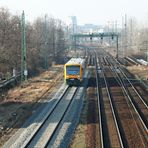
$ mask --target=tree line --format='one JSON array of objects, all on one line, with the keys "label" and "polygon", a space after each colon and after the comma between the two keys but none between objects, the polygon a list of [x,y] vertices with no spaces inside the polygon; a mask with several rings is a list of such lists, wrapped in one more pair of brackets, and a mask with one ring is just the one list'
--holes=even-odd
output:
[{"label": "tree line", "polygon": [[[35,74],[39,72],[44,69],[47,69],[52,63],[52,61],[58,62],[58,63],[62,62],[63,58],[65,55],[65,50],[67,46],[65,39],[66,38],[65,29],[66,28],[64,23],[60,20],[49,17],[46,14],[45,17],[39,17],[33,22],[27,22],[25,23],[26,33],[26,38],[27,60],[27,68],[30,74]],[[1,75],[5,75],[7,73],[12,73],[13,69],[17,71],[21,71],[21,40],[22,36],[21,27],[21,15],[12,15],[9,11],[8,9],[2,7],[1,9],[0,7],[0,71]]]},{"label": "tree line", "polygon": [[125,55],[129,55],[133,54],[137,55],[138,58],[142,57],[146,60],[147,60],[148,48],[148,29],[147,24],[142,24],[142,22],[138,22],[136,18],[134,17],[129,17],[127,20],[123,21],[122,30],[121,29],[122,49],[123,47],[125,51]]}]

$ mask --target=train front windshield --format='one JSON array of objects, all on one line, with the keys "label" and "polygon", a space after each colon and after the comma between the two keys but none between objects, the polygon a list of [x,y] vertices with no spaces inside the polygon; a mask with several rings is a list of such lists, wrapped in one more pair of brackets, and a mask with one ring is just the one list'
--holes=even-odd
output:
[{"label": "train front windshield", "polygon": [[80,75],[80,66],[66,66],[66,74],[69,75]]}]

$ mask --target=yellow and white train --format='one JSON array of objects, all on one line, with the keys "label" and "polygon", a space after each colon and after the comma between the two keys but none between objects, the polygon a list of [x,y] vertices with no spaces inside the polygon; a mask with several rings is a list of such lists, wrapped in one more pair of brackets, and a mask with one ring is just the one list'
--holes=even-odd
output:
[{"label": "yellow and white train", "polygon": [[85,66],[85,59],[81,58],[71,58],[64,66],[64,78],[65,82],[69,85],[77,85],[81,84],[81,83],[83,79],[84,72]]}]

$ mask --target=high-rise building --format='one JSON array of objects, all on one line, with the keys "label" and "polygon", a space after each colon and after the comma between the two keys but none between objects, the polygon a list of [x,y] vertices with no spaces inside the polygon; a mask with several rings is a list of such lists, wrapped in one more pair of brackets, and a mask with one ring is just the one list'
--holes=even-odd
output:
[{"label": "high-rise building", "polygon": [[78,33],[77,32],[77,20],[76,16],[71,16],[72,22],[72,34]]}]

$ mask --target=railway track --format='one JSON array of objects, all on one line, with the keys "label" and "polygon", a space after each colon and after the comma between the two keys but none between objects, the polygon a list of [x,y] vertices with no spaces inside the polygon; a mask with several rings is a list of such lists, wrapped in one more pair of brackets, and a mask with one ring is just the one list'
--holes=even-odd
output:
[{"label": "railway track", "polygon": [[142,122],[144,122],[143,125],[147,131],[148,129],[147,130],[148,126],[148,106],[144,98],[143,97],[131,82],[123,72],[122,70],[121,73],[124,79],[125,82],[125,80],[129,83],[126,85],[125,86],[127,89],[130,96],[131,100],[135,107],[137,112],[138,112],[141,118]]},{"label": "railway track", "polygon": [[143,95],[138,91],[142,91],[141,89],[143,88],[138,88],[141,90],[137,90],[135,86],[132,84],[131,80],[127,77],[126,72],[125,74],[120,66],[119,67],[120,73],[117,75],[119,76],[121,81],[123,81],[120,83],[122,83],[127,92],[126,94],[128,94],[130,99],[130,101],[134,109],[138,115],[146,131],[148,131],[148,106],[146,100],[147,99],[143,97]]},{"label": "railway track", "polygon": [[[148,140],[147,136],[148,132],[148,117],[147,94],[141,95],[143,92],[140,87],[137,88],[129,78],[129,76],[125,71],[118,61],[103,51],[99,51],[99,55],[96,51],[94,57],[93,53],[88,59],[88,65],[95,66],[96,72],[96,77],[97,93],[99,113],[99,130],[100,140],[99,140],[101,148],[108,147],[122,147],[120,148],[129,147],[146,147],[148,144]],[[34,122],[30,124],[25,126],[26,129],[19,130],[17,134],[9,141],[3,146],[6,147],[14,148],[23,147],[51,147],[55,141],[51,139],[56,139],[55,133],[59,130],[60,132],[60,125],[62,121],[69,109],[72,104],[75,95],[78,95],[82,93],[77,93],[78,89],[77,87],[63,87],[51,101],[52,102],[34,121]]]},{"label": "railway track", "polygon": [[[98,88],[99,98],[98,104],[99,106],[100,126],[101,132],[100,137],[102,140],[102,146],[100,147],[112,147],[115,145],[118,147],[144,147],[148,144],[147,133],[147,122],[148,112],[146,98],[144,99],[139,92],[125,74],[125,71],[123,71],[123,67],[114,59],[102,51],[98,56],[100,58],[96,60],[99,64],[96,68],[99,73],[99,81],[98,86],[100,86],[100,88]],[[114,143],[114,138],[116,139]]]},{"label": "railway track", "polygon": [[78,88],[76,87],[70,87],[66,86],[62,88],[52,100],[53,101],[54,99],[54,103],[51,107],[51,105],[47,106],[43,112],[34,120],[34,123],[29,125],[26,129],[22,130],[22,129],[17,132],[13,139],[11,139],[3,146],[6,147],[18,148],[23,147],[46,147],[50,142],[55,132],[66,112],[71,102],[75,95]]},{"label": "railway track", "polygon": [[124,147],[124,144],[121,135],[119,127],[118,120],[115,108],[114,107],[112,100],[112,96],[110,92],[110,89],[108,83],[106,79],[105,68],[104,69],[102,58],[98,58],[102,60],[96,60],[99,61],[99,66],[98,65],[95,67],[100,67],[101,68],[101,72],[98,77],[100,79],[102,79],[102,82],[98,84],[99,101],[98,102],[100,110],[100,121],[101,121],[100,125],[101,125],[100,127],[102,135],[101,137],[102,143],[102,147]]},{"label": "railway track", "polygon": [[[117,71],[113,68],[111,69],[118,80],[120,85],[121,85],[122,91],[124,94],[126,103],[129,108],[129,114],[133,120],[134,121],[129,122],[130,125],[130,123],[131,123],[133,131],[131,129],[129,129],[127,131],[127,127],[129,126],[126,125],[128,122],[125,123],[124,124],[124,119],[123,121],[123,128],[125,132],[126,138],[128,142],[128,145],[132,145],[135,146],[133,141],[136,141],[136,144],[140,146],[146,146],[148,141],[147,136],[147,122],[146,118],[148,117],[148,111],[146,103],[144,102],[142,97],[134,87],[130,81],[124,73],[122,69],[119,64],[120,63],[115,63],[113,64],[114,68],[117,64],[118,66],[118,71],[121,71],[117,73]],[[134,135],[132,135],[133,138],[131,140],[131,135],[129,135],[132,133],[134,133]],[[118,107],[120,106],[118,105],[117,105]],[[130,130],[131,130],[131,133],[130,132]],[[125,124],[125,126],[124,125]]]}]

